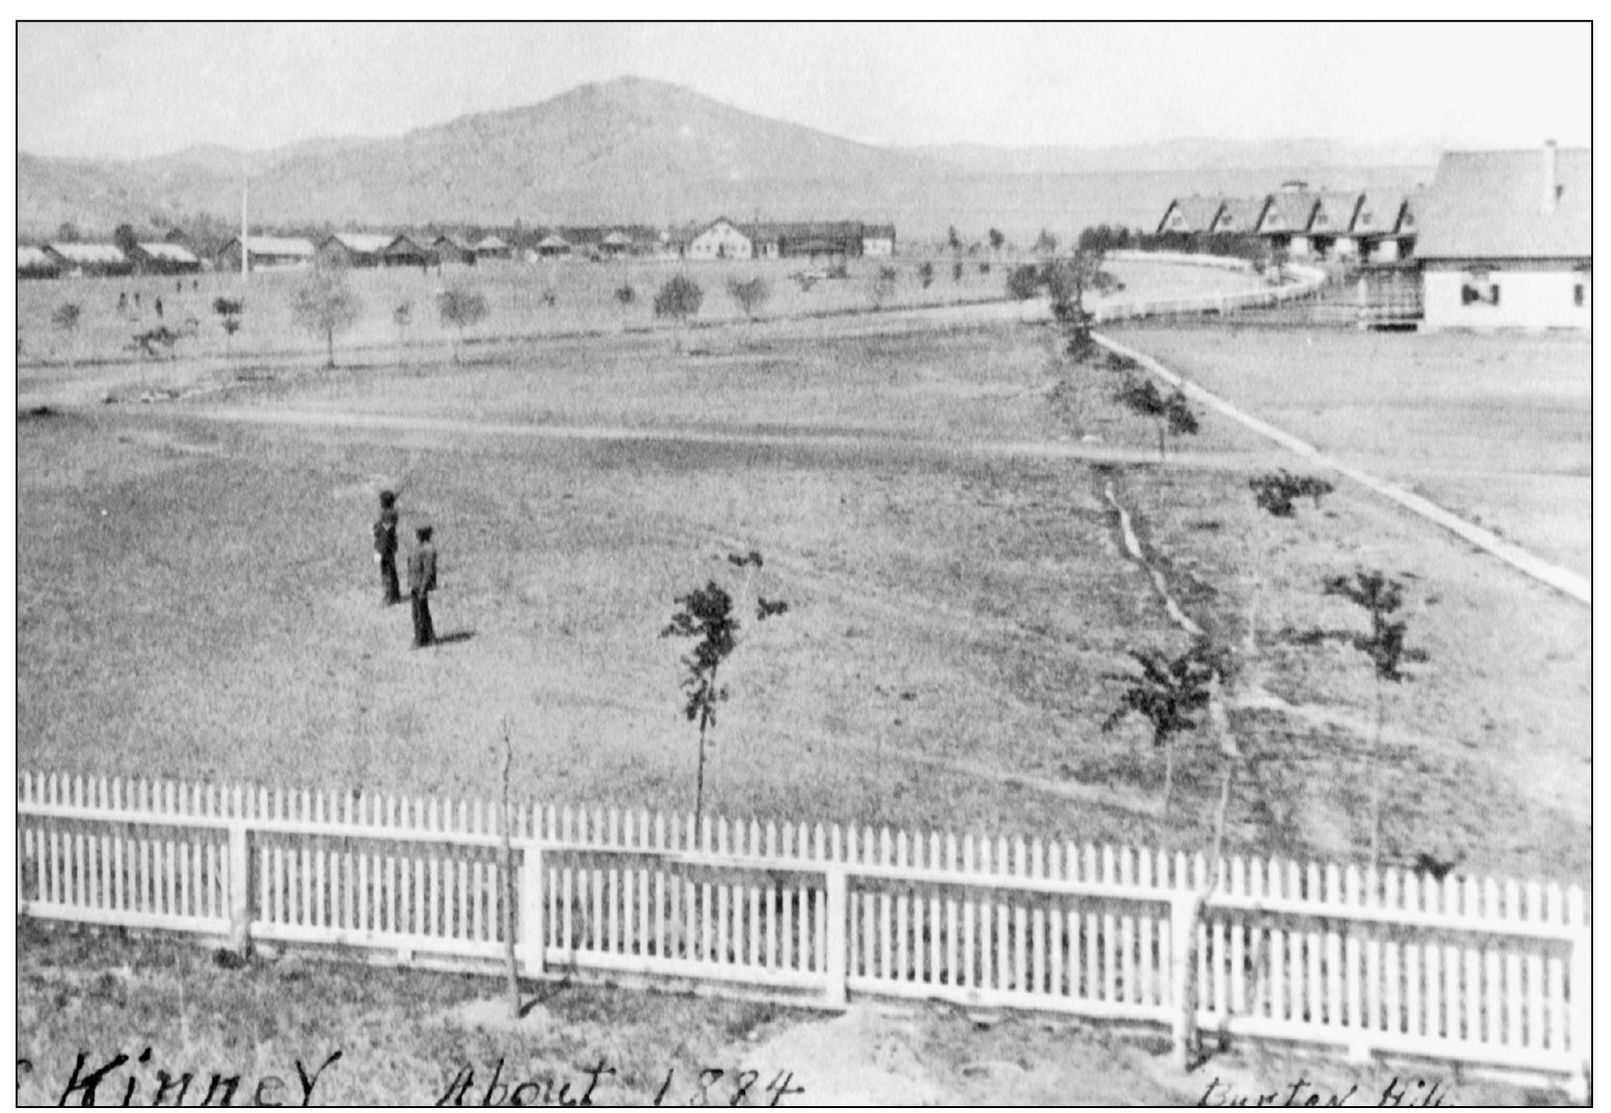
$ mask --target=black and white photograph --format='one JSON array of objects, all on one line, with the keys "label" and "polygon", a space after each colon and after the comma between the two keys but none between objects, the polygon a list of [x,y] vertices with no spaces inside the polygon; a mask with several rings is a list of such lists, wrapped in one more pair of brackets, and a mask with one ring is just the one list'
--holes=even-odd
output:
[{"label": "black and white photograph", "polygon": [[15,1092],[20,1106],[1508,1106],[1592,1104],[1592,21],[648,22],[17,22],[15,36]]}]

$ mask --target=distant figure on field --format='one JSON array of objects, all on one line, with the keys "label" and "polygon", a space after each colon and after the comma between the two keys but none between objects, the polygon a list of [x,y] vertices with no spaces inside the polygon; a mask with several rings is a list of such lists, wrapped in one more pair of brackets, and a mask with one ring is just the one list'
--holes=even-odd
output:
[{"label": "distant figure on field", "polygon": [[398,513],[395,508],[396,494],[389,490],[382,490],[379,496],[381,511],[373,527],[374,555],[380,571],[383,607],[402,602],[396,565]]},{"label": "distant figure on field", "polygon": [[160,320],[163,316],[163,303],[161,298],[157,297],[154,301],[154,307],[156,315]]},{"label": "distant figure on field", "polygon": [[434,644],[435,638],[429,606],[429,593],[436,588],[436,550],[432,543],[433,529],[427,525],[416,530],[418,544],[409,557],[408,568],[414,630],[414,648],[422,648]]},{"label": "distant figure on field", "polygon": [[127,291],[122,291],[119,295],[117,306],[117,311],[121,314],[126,314],[128,309],[128,296]]},{"label": "distant figure on field", "polygon": [[135,292],[133,299],[133,305],[137,311],[140,307],[140,296],[139,292]]},{"label": "distant figure on field", "polygon": [[183,287],[182,283],[182,279],[176,279],[176,293],[182,293]]}]

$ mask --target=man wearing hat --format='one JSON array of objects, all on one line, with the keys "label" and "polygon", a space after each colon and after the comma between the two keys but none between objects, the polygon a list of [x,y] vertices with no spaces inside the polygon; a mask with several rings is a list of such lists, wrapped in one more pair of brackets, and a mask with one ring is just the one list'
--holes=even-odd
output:
[{"label": "man wearing hat", "polygon": [[379,496],[381,509],[380,516],[373,526],[375,560],[379,566],[382,590],[382,605],[387,606],[401,602],[398,575],[396,567],[398,513],[395,508],[396,494],[389,490],[382,490]]},{"label": "man wearing hat", "polygon": [[414,633],[414,648],[422,648],[434,644],[435,640],[429,605],[429,592],[436,588],[436,551],[432,543],[433,531],[430,526],[421,526],[416,531],[418,544],[411,553],[408,562],[408,578],[410,587]]}]

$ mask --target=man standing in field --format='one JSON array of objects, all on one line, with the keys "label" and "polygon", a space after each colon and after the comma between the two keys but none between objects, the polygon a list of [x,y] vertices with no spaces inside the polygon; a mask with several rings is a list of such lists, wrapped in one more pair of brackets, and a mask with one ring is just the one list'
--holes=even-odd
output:
[{"label": "man standing in field", "polygon": [[414,648],[422,648],[434,644],[435,640],[429,605],[429,593],[436,588],[436,551],[432,543],[433,529],[427,525],[416,530],[418,545],[409,556],[408,569],[414,630]]},{"label": "man standing in field", "polygon": [[398,514],[395,508],[396,494],[389,490],[382,490],[379,496],[381,509],[379,519],[374,523],[373,530],[375,560],[379,566],[382,590],[382,606],[389,606],[401,602],[396,564]]}]

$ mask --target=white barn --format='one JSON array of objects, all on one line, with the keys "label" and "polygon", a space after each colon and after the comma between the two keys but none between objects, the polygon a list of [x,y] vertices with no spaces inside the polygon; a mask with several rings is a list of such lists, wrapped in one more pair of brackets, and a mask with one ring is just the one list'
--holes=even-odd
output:
[{"label": "white barn", "polygon": [[687,258],[700,260],[729,259],[747,260],[754,256],[754,245],[751,237],[723,216],[709,224],[692,239],[687,250]]},{"label": "white barn", "polygon": [[1445,153],[1418,212],[1420,228],[1415,250],[1422,274],[1424,329],[1590,328],[1592,299],[1591,152],[1588,148],[1560,149],[1552,141],[1541,149]]}]

